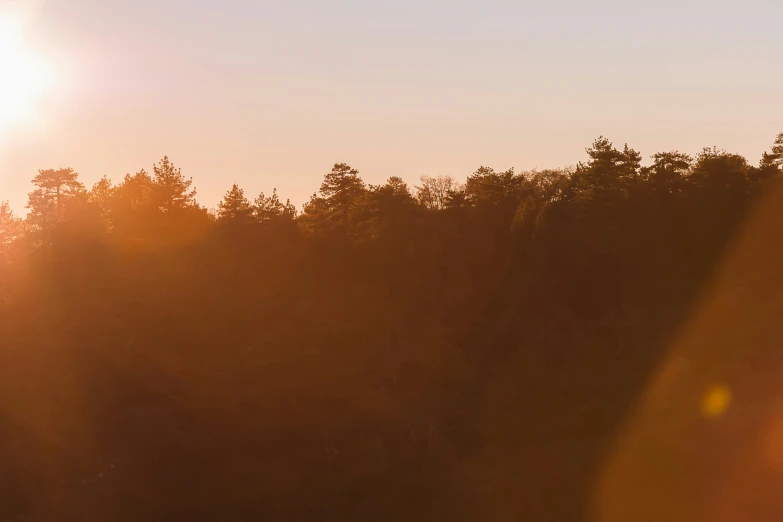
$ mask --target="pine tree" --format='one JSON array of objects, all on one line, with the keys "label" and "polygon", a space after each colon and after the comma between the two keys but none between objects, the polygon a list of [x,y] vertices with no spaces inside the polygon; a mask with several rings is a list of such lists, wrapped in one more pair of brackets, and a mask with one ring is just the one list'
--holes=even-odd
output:
[{"label": "pine tree", "polygon": [[88,195],[88,201],[93,204],[96,205],[99,210],[103,222],[108,226],[110,225],[110,218],[112,201],[115,189],[111,181],[107,176],[103,176],[99,181],[94,184]]},{"label": "pine tree", "polygon": [[400,213],[410,208],[416,201],[411,194],[407,185],[399,176],[391,176],[384,185],[370,187],[370,200],[371,212],[373,212],[387,215]]},{"label": "pine tree", "polygon": [[330,210],[329,219],[334,227],[342,232],[347,233],[365,190],[363,180],[358,176],[359,171],[344,163],[334,165],[332,171],[326,175],[320,189],[320,193],[326,201]]},{"label": "pine tree", "polygon": [[221,221],[245,222],[251,218],[253,210],[249,201],[244,195],[244,191],[234,183],[231,190],[228,191],[219,205],[218,218]]},{"label": "pine tree", "polygon": [[679,194],[683,189],[686,183],[686,178],[693,162],[693,158],[686,154],[676,151],[657,153],[652,156],[653,162],[652,166],[641,168],[641,176],[655,193],[673,195]]},{"label": "pine tree", "polygon": [[780,169],[783,165],[783,133],[780,133],[776,138],[769,153],[765,152],[763,155],[760,166],[762,169],[769,168]]},{"label": "pine tree", "polygon": [[302,228],[310,234],[321,235],[327,231],[327,222],[330,209],[326,199],[315,194],[311,195],[310,200],[303,205],[303,210],[298,222]]},{"label": "pine tree", "polygon": [[287,199],[285,205],[283,206],[283,210],[282,217],[286,219],[292,220],[297,217],[297,212],[296,208],[290,201],[290,199]]},{"label": "pine tree", "polygon": [[362,231],[371,237],[375,238],[397,234],[401,234],[403,228],[412,212],[417,209],[416,201],[411,194],[407,185],[400,177],[391,176],[384,185],[375,186],[371,185],[363,206],[362,217]]},{"label": "pine tree", "polygon": [[131,211],[149,207],[153,202],[153,195],[155,183],[151,176],[143,169],[134,175],[126,174],[122,183],[114,189],[113,197],[115,205],[125,211]]},{"label": "pine tree", "polygon": [[255,201],[254,212],[257,221],[261,223],[268,223],[282,216],[285,207],[281,202],[277,194],[276,189],[273,189],[273,194],[267,198],[263,192],[259,196]]},{"label": "pine tree", "polygon": [[61,220],[68,204],[86,195],[83,184],[78,181],[78,173],[70,168],[41,170],[31,182],[38,188],[29,194],[28,208],[31,210],[27,220],[36,228],[41,229],[49,228]]},{"label": "pine tree", "polygon": [[67,198],[83,193],[85,187],[78,180],[78,173],[69,168],[54,170],[55,169],[41,170],[31,182],[39,188],[34,193],[36,198],[35,203],[41,203],[54,208],[60,208],[63,203]]},{"label": "pine tree", "polygon": [[161,210],[168,212],[176,209],[180,209],[196,205],[195,200],[196,190],[191,188],[192,182],[192,178],[186,178],[181,174],[181,169],[177,168],[170,162],[169,157],[165,156],[158,164],[153,166],[154,174],[154,190],[155,198]]},{"label": "pine tree", "polygon": [[697,156],[689,179],[697,186],[706,190],[705,194],[714,193],[729,194],[734,197],[744,197],[749,166],[745,158],[737,154],[732,154],[714,147],[712,148],[705,148]]},{"label": "pine tree", "polygon": [[21,231],[21,220],[16,217],[7,202],[0,202],[0,254],[6,253],[11,243],[17,238]]},{"label": "pine tree", "polygon": [[640,169],[641,155],[626,145],[622,151],[617,150],[607,138],[600,136],[589,149],[585,149],[591,159],[586,163],[579,163],[574,177],[578,187],[587,195],[592,194],[597,196],[602,194],[606,195],[610,194],[617,195],[640,180]]},{"label": "pine tree", "polygon": [[522,182],[522,178],[515,175],[513,168],[503,172],[495,172],[494,169],[482,166],[467,179],[466,186],[466,193],[472,202],[479,204],[481,203],[495,205],[499,205],[513,203],[516,207],[516,202]]}]

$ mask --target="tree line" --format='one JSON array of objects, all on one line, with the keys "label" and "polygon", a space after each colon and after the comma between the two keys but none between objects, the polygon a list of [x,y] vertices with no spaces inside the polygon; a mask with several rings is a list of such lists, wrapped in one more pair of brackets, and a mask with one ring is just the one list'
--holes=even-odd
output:
[{"label": "tree line", "polygon": [[654,154],[646,165],[640,152],[599,137],[586,150],[586,160],[572,167],[526,172],[480,167],[463,182],[449,176],[422,177],[413,187],[397,176],[379,185],[366,184],[351,165],[336,163],[301,211],[276,193],[251,197],[234,184],[214,212],[198,204],[194,184],[167,158],[114,184],[105,177],[87,189],[72,168],[41,170],[33,179],[26,218],[15,217],[7,204],[0,205],[0,426],[5,436],[0,448],[0,515],[1,519],[158,520],[169,518],[244,520],[431,520],[584,519],[583,502],[610,432],[622,421],[675,331],[743,222],[764,195],[779,185],[783,168],[782,133],[756,165],[736,154],[709,147],[694,156],[676,151]]},{"label": "tree line", "polygon": [[152,175],[142,170],[115,185],[105,176],[88,190],[78,179],[78,173],[71,168],[41,170],[32,180],[35,190],[29,194],[27,219],[21,220],[13,215],[7,202],[2,204],[0,239],[6,247],[15,240],[28,236],[37,246],[46,243],[60,229],[73,231],[81,227],[86,234],[104,233],[120,239],[146,241],[143,225],[166,214],[186,214],[196,228],[212,224],[268,225],[295,222],[301,231],[311,234],[339,236],[356,240],[371,239],[393,216],[428,211],[465,211],[470,208],[495,207],[504,218],[503,224],[526,230],[539,229],[541,220],[557,206],[610,205],[643,197],[662,205],[701,191],[702,197],[723,187],[736,198],[753,193],[760,184],[778,174],[783,156],[783,135],[778,135],[769,152],[764,152],[758,167],[751,166],[742,156],[707,147],[695,157],[677,151],[654,154],[651,165],[642,167],[642,155],[627,146],[618,151],[607,138],[598,138],[587,151],[589,160],[572,168],[516,173],[513,169],[497,172],[492,168],[480,167],[463,184],[450,176],[422,176],[419,184],[411,189],[401,178],[394,176],[381,185],[366,185],[357,170],[344,163],[335,164],[300,213],[288,199],[284,204],[275,189],[270,196],[260,195],[251,202],[235,183],[214,212],[197,204],[192,178],[187,178],[166,156],[154,166]]}]

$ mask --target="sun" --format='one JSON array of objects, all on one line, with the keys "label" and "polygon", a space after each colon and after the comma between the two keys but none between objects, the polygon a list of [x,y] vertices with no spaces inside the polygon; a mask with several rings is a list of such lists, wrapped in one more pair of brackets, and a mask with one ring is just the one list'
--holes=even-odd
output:
[{"label": "sun", "polygon": [[46,82],[46,66],[42,59],[28,48],[24,39],[23,25],[21,19],[7,14],[0,13],[0,134],[7,132],[15,125],[34,122],[36,115],[36,104],[42,95]]}]

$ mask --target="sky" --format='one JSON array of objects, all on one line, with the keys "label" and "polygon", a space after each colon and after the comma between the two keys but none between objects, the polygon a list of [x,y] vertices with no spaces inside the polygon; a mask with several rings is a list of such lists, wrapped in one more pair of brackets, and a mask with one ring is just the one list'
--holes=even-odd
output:
[{"label": "sky", "polygon": [[35,101],[35,117],[9,124],[0,135],[0,198],[23,214],[31,179],[39,169],[73,167],[88,186],[105,174],[115,182],[167,156],[194,181],[201,204],[214,208],[234,182],[251,198],[273,189],[299,206],[315,191],[334,163],[345,162],[359,169],[364,180],[375,184],[397,174],[413,186],[420,176],[448,174],[462,180],[481,165],[522,170],[566,166],[585,159],[585,148],[601,134],[621,146],[626,142],[647,158],[657,151],[677,149],[694,154],[708,145],[743,154],[754,164],[783,128],[783,3],[779,0],[662,0],[642,2],[611,0],[468,0],[329,1],[325,0],[0,0],[0,13],[22,13],[24,47],[49,65],[45,87]]}]

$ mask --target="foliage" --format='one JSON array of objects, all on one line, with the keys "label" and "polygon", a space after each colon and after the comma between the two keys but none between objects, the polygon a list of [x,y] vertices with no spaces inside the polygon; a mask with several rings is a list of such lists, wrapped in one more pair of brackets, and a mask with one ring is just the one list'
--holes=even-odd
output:
[{"label": "foliage", "polygon": [[180,209],[195,205],[195,201],[196,189],[191,189],[192,179],[183,177],[180,169],[175,166],[166,155],[159,163],[153,166],[154,178],[154,187],[152,193],[156,203],[162,211],[170,212],[176,209]]},{"label": "foliage", "polygon": [[219,210],[217,216],[219,221],[242,222],[248,222],[252,217],[253,210],[250,201],[244,195],[244,191],[234,183],[231,190],[227,192],[223,200],[219,205]]},{"label": "foliage", "polygon": [[457,181],[449,176],[439,176],[435,177],[427,176],[420,177],[421,186],[415,186],[416,194],[416,198],[421,205],[430,210],[441,210],[447,207],[450,195],[461,190]]},{"label": "foliage", "polygon": [[783,166],[783,132],[777,135],[770,152],[764,152],[762,158],[760,165],[762,169],[769,168],[780,170]]},{"label": "foliage", "polygon": [[332,171],[325,175],[320,188],[320,195],[324,199],[325,207],[322,217],[326,222],[326,227],[331,230],[344,236],[349,235],[352,231],[357,213],[365,193],[365,186],[359,175],[359,171],[344,163],[333,165]]},{"label": "foliage", "polygon": [[21,232],[21,220],[16,217],[7,202],[0,202],[0,255],[6,253],[10,246],[19,236]]},{"label": "foliage", "polygon": [[37,187],[29,196],[28,208],[30,212],[28,222],[36,231],[50,232],[62,221],[70,209],[85,196],[84,186],[78,180],[78,173],[68,167],[67,169],[55,169],[41,170],[32,181],[33,185]]},{"label": "foliage", "polygon": [[300,213],[274,191],[251,202],[235,183],[213,213],[197,204],[193,184],[166,156],[148,173],[127,174],[116,186],[105,176],[87,192],[72,169],[44,170],[34,177],[27,218],[15,219],[7,204],[0,205],[0,419],[4,441],[0,448],[0,519],[57,520],[579,520],[605,446],[656,367],[663,350],[739,228],[766,192],[780,184],[776,144],[757,169],[740,156],[710,147],[693,157],[677,151],[655,153],[646,165],[638,152],[600,137],[577,167],[526,172],[479,167],[463,184],[448,176],[425,177],[412,189],[396,175],[379,185],[366,185],[355,168],[337,162]]}]

